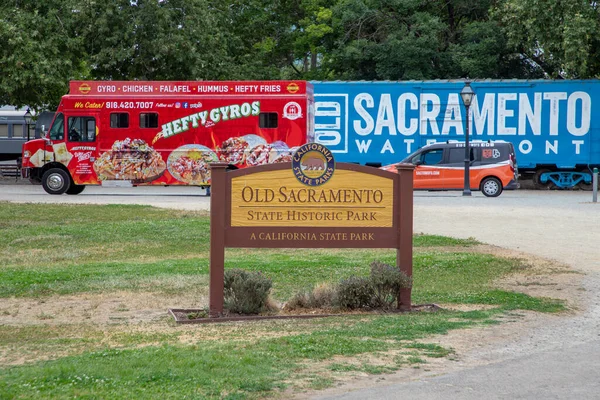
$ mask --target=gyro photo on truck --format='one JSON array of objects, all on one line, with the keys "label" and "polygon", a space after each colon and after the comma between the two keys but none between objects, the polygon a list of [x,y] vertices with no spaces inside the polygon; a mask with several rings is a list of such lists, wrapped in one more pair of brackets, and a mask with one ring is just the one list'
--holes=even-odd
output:
[{"label": "gyro photo on truck", "polygon": [[314,94],[312,84],[304,81],[169,82],[165,81],[71,81],[68,95],[63,96],[50,128],[43,137],[26,142],[23,146],[22,163],[22,176],[35,184],[41,184],[48,194],[80,194],[86,185],[117,186],[122,187],[142,185],[193,185],[207,187],[211,184],[209,164],[213,162],[224,162],[234,169],[265,164],[290,161],[295,148],[314,139]]}]

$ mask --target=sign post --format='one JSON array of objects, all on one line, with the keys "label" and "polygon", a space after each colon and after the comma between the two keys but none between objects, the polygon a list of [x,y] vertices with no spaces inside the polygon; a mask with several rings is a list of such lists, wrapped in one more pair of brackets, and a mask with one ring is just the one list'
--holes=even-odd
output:
[{"label": "sign post", "polygon": [[[400,164],[396,173],[353,164],[334,163],[332,153],[325,147],[313,142],[300,147],[292,158],[292,162],[266,165],[238,170],[227,170],[227,165],[222,163],[211,164],[211,235],[209,312],[211,317],[223,316],[224,249],[228,247],[259,248],[397,248],[397,267],[412,277],[413,186],[413,166]],[[403,310],[411,310],[411,289],[407,287],[400,292],[398,307]]]},{"label": "sign post", "polygon": [[225,201],[226,187],[226,179],[225,175],[228,164],[224,163],[215,163],[210,165],[212,181],[210,235],[210,256],[209,279],[209,313],[211,317],[217,317],[221,315],[223,311],[224,299],[224,270],[225,248],[225,215],[223,205]]},{"label": "sign post", "polygon": [[[397,165],[398,174],[396,188],[396,197],[398,201],[396,221],[398,225],[397,235],[398,243],[397,247],[396,266],[408,276],[412,278],[413,258],[413,245],[412,241],[413,235],[413,174],[414,166],[405,164]],[[411,310],[411,288],[401,288],[398,304],[398,308],[404,310]]]}]

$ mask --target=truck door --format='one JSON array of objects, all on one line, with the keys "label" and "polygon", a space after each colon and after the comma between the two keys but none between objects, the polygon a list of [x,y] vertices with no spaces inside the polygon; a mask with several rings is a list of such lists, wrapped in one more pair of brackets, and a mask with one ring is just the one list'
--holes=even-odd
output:
[{"label": "truck door", "polygon": [[433,189],[441,187],[441,173],[442,171],[439,166],[443,159],[443,149],[432,149],[430,150],[426,150],[416,155],[411,161],[412,164],[416,165],[414,172],[414,182],[413,187],[416,189]]},{"label": "truck door", "polygon": [[[450,147],[446,149],[447,154],[443,165],[444,169],[442,175],[442,187],[449,189],[460,189],[464,187],[465,147]],[[470,148],[470,154],[471,162],[473,159],[473,148]],[[473,177],[474,171],[470,171],[470,175]]]},{"label": "truck door", "polygon": [[67,150],[72,154],[72,159],[69,164],[69,168],[72,177],[75,184],[91,184],[98,183],[92,166],[98,155],[98,148],[96,138],[98,133],[97,116],[88,114],[79,116],[75,115],[69,115],[66,121]]}]

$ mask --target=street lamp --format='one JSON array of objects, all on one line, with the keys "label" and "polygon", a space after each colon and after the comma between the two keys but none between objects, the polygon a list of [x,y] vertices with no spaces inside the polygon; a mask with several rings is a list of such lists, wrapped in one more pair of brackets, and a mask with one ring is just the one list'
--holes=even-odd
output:
[{"label": "street lamp", "polygon": [[470,155],[469,132],[469,108],[471,104],[472,99],[475,94],[473,90],[470,85],[470,81],[466,81],[464,86],[460,93],[463,103],[466,109],[466,124],[465,147],[465,157],[464,161],[465,165],[464,172],[464,183],[463,196],[471,196],[470,183]]},{"label": "street lamp", "polygon": [[27,141],[31,140],[30,139],[30,125],[32,121],[32,115],[29,108],[28,107],[24,115],[24,119],[27,127]]}]

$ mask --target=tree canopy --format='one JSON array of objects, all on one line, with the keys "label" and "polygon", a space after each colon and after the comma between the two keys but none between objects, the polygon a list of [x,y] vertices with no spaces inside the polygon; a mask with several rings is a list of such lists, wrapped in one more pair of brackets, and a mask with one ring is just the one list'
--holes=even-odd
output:
[{"label": "tree canopy", "polygon": [[28,105],[38,110],[55,108],[72,79],[123,80],[237,80],[262,79],[361,80],[548,78],[556,79],[595,78],[600,74],[600,41],[595,34],[600,28],[598,9],[595,2],[547,0],[333,0],[117,0],[108,2],[97,0],[5,0],[0,6],[0,104]]}]

